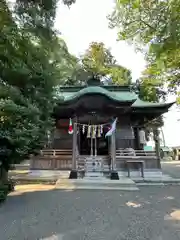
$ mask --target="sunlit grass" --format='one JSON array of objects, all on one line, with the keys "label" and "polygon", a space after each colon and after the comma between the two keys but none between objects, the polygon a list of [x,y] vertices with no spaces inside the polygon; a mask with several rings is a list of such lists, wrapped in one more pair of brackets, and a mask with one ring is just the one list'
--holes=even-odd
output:
[{"label": "sunlit grass", "polygon": [[26,193],[40,191],[47,191],[55,189],[55,186],[53,185],[37,184],[26,184],[24,185],[19,185],[15,186],[15,191],[10,193],[9,196],[22,195],[20,194]]},{"label": "sunlit grass", "polygon": [[9,173],[12,174],[27,174],[31,172],[28,170],[10,170]]}]

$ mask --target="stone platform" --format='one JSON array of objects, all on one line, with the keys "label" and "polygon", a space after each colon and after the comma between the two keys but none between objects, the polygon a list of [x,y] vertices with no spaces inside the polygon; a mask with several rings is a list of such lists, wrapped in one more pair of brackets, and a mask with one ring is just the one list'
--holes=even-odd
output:
[{"label": "stone platform", "polygon": [[111,180],[99,175],[98,177],[87,176],[81,179],[69,179],[69,171],[48,171],[44,170],[38,171],[39,170],[34,170],[34,171],[23,173],[25,174],[17,174],[17,171],[15,176],[12,176],[13,179],[20,182],[31,183],[39,182],[46,183],[50,183],[55,184],[55,188],[58,189],[71,190],[79,189],[106,190],[116,190],[133,191],[138,190],[138,189],[134,181],[129,178],[125,177],[123,177],[118,180]]},{"label": "stone platform", "polygon": [[58,181],[56,183],[56,189],[67,189],[71,190],[80,189],[88,190],[86,189],[97,190],[116,190],[131,191],[135,191],[139,190],[136,185],[134,181],[128,178],[122,178],[118,180],[111,180],[104,177],[98,177],[94,179],[94,178],[87,177],[83,179],[74,179],[76,180],[68,179],[58,179]]},{"label": "stone platform", "polygon": [[170,184],[170,185],[174,184],[179,185],[180,183],[180,179],[174,178],[166,174],[162,174],[162,172],[152,171],[145,173],[145,178],[142,178],[137,171],[131,173],[131,178],[127,177],[125,172],[118,172],[120,179],[118,180],[111,180],[106,177],[101,176],[97,177],[87,176],[85,178],[73,180],[72,178],[70,181],[69,177],[70,171],[61,171],[51,170],[53,171],[45,170],[35,170],[31,171],[23,170],[16,170],[14,171],[10,171],[9,176],[16,181],[17,184],[29,184],[40,183],[51,184],[55,185],[59,189],[91,189],[124,190],[133,190],[141,185],[165,185]]},{"label": "stone platform", "polygon": [[[130,178],[137,183],[170,183],[178,183],[178,180],[174,178],[168,174],[165,173],[160,170],[155,170],[151,169],[153,170],[145,170],[144,173],[144,178],[141,177],[141,175],[140,171],[131,171]],[[124,177],[127,177],[127,173],[124,171],[119,171],[118,173],[120,178]],[[180,184],[180,181],[179,182]]]}]

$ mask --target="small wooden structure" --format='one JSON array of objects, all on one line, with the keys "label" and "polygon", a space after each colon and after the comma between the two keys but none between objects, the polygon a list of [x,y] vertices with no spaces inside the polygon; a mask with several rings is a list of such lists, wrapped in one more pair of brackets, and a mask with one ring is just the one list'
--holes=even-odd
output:
[{"label": "small wooden structure", "polygon": [[173,149],[169,147],[165,146],[161,147],[160,146],[160,151],[161,159],[164,161],[172,161],[173,159]]},{"label": "small wooden structure", "polygon": [[[53,116],[56,121],[56,127],[51,137],[51,149],[42,150],[39,156],[33,158],[31,167],[34,169],[63,169],[71,171],[70,178],[77,178],[78,172],[87,170],[87,165],[91,156],[92,162],[92,171],[109,172],[112,179],[118,179],[118,171],[122,170],[126,170],[130,163],[132,168],[136,168],[140,165],[145,169],[160,169],[160,154],[158,132],[156,128],[154,131],[154,136],[156,152],[148,152],[142,150],[144,146],[140,140],[139,133],[147,122],[152,120],[167,112],[169,108],[173,103],[153,103],[142,101],[134,91],[128,86],[104,86],[96,79],[91,79],[86,86],[74,87],[62,87],[59,96],[59,102],[54,110]],[[116,129],[111,136],[105,137],[112,123],[117,118]],[[73,122],[73,135],[68,134],[68,127],[70,117]],[[134,151],[129,151],[130,148]]]}]

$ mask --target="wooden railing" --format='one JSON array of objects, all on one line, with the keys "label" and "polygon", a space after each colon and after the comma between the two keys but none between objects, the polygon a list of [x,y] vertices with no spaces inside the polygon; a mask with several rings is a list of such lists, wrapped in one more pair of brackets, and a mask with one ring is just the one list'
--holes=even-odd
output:
[{"label": "wooden railing", "polygon": [[[39,155],[31,159],[31,169],[38,170],[40,169],[45,170],[71,170],[72,168],[72,150],[60,149],[62,150],[56,149],[48,149],[44,150],[41,150]],[[85,168],[85,166],[86,158],[91,156],[81,155],[77,155],[76,159],[77,167],[79,171],[83,171]],[[102,159],[102,161],[103,169],[107,171],[109,168],[110,163],[109,158],[109,156],[97,156]]]},{"label": "wooden railing", "polygon": [[40,155],[46,157],[56,157],[64,155],[66,156],[67,155],[72,155],[72,150],[66,149],[68,150],[64,149],[59,149],[61,150],[57,149],[45,149],[47,150],[42,150],[40,151]]},{"label": "wooden railing", "polygon": [[[56,149],[49,149],[45,150],[41,150],[39,155],[31,159],[31,169],[54,170],[71,170],[72,168],[72,150],[60,149],[62,150]],[[116,161],[117,169],[120,169],[125,168],[125,164],[128,160],[132,160],[133,159],[139,161],[141,160],[145,162],[145,168],[157,168],[158,164],[158,162],[155,151],[150,151],[123,149],[117,149],[116,152]],[[88,156],[81,155],[77,156],[77,166],[79,170],[83,170],[85,167],[85,160]],[[110,160],[108,156],[100,156],[102,157],[102,161],[103,169],[108,171],[108,170],[110,166]]]},{"label": "wooden railing", "polygon": [[146,151],[142,150],[126,149],[117,149],[116,151],[116,155],[117,157],[121,156],[125,157],[123,156],[137,156],[141,157],[139,156],[148,157],[156,157],[156,152],[154,151]]},{"label": "wooden railing", "polygon": [[52,170],[71,170],[72,166],[72,150],[60,149],[62,150],[56,149],[47,149],[45,150],[41,150],[39,155],[35,157],[32,158],[31,163],[31,169],[35,169]]},{"label": "wooden railing", "polygon": [[116,152],[116,161],[117,169],[120,168],[118,169],[126,168],[126,165],[127,161],[132,160],[134,161],[134,166],[136,165],[136,161],[138,162],[143,161],[144,163],[145,168],[151,168],[155,169],[158,168],[158,159],[155,151],[133,150],[135,149],[117,149]]}]

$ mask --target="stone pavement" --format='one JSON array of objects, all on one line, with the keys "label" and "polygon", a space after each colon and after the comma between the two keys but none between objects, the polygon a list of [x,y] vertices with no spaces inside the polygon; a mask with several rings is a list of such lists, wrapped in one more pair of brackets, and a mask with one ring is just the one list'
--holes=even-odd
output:
[{"label": "stone pavement", "polygon": [[5,240],[98,240],[180,240],[180,186],[146,187],[140,187],[140,191],[134,192],[112,191],[92,191],[70,190],[68,191],[56,190],[51,187],[33,186],[28,190],[27,186],[18,186],[16,191],[9,196],[6,203],[0,206],[0,239]]},{"label": "stone pavement", "polygon": [[[131,173],[131,178],[126,178],[127,172],[119,172],[120,180],[118,181],[114,181],[103,178],[96,178],[97,182],[95,183],[91,180],[94,178],[90,178],[87,182],[85,178],[72,181],[68,179],[70,171],[63,171],[33,170],[34,171],[21,170],[19,171],[17,170],[10,172],[10,176],[15,180],[20,183],[36,183],[34,182],[53,184],[57,183],[59,189],[87,189],[120,190],[138,190],[138,185],[147,185],[151,184],[152,185],[175,184],[180,184],[180,179],[171,176],[165,172],[155,171],[154,172],[150,171],[145,171],[145,178],[143,179],[137,171],[133,173],[133,170]],[[98,180],[105,180],[101,181]]]},{"label": "stone pavement", "polygon": [[163,173],[166,174],[167,174],[176,179],[179,179],[180,181],[180,161],[172,161],[168,162],[162,162],[161,164]]},{"label": "stone pavement", "polygon": [[91,190],[95,189],[108,190],[121,190],[134,191],[138,190],[138,189],[134,181],[129,178],[125,177],[123,177],[118,180],[111,180],[104,177],[98,177],[92,178],[94,177],[88,178],[88,177],[81,179],[69,179],[69,171],[48,171],[44,170],[38,171],[35,170],[31,172],[27,172],[23,174],[18,174],[10,177],[18,182],[23,183],[35,183],[37,182],[42,183],[55,184],[56,189],[87,189]]}]

